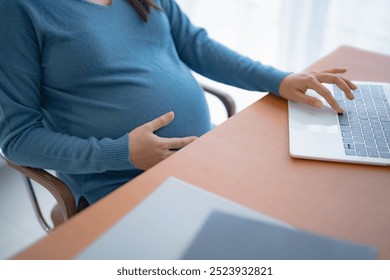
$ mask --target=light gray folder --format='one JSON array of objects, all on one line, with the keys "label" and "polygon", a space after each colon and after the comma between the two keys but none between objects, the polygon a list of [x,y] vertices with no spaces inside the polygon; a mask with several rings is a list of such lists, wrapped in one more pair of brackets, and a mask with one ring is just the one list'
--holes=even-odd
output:
[{"label": "light gray folder", "polygon": [[184,253],[209,216],[214,211],[221,211],[232,214],[285,227],[291,227],[286,224],[236,203],[174,178],[170,178],[132,211],[130,212],[75,258],[80,259],[179,259]]},{"label": "light gray folder", "polygon": [[377,255],[377,250],[375,247],[367,246],[338,239],[331,238],[308,232],[292,229],[228,214],[220,212],[213,212],[207,220],[187,251],[182,258],[184,259],[219,260],[235,259],[274,260],[340,260],[375,259]]},{"label": "light gray folder", "polygon": [[[350,245],[346,242],[332,240],[303,233],[282,222],[209,192],[174,178],[169,178],[148,197],[101,236],[75,258],[80,259],[137,259],[141,260],[152,259],[179,259],[184,258],[191,259],[202,258],[238,259],[242,258],[269,259],[277,258],[296,259],[308,257],[316,259],[325,258],[336,259],[355,256],[365,259],[373,256],[375,249]],[[279,255],[271,248],[278,249],[290,244],[289,254]],[[268,245],[267,250],[262,255],[258,248],[263,243]],[[301,255],[304,249],[312,255]],[[229,242],[230,246],[222,248],[220,244],[225,244]],[[340,250],[335,250],[335,245],[340,244]],[[331,246],[330,251],[325,249],[327,245]],[[307,242],[303,242],[305,238],[310,238]],[[313,238],[316,242],[310,243]],[[321,243],[322,238],[326,240]],[[279,236],[275,235],[279,231]]]}]

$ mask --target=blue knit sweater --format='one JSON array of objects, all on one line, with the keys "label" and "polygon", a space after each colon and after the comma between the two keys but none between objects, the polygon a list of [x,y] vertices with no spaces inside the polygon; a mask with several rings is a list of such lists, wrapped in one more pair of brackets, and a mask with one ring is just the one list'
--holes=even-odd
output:
[{"label": "blue knit sweater", "polygon": [[140,173],[129,160],[129,131],[170,111],[175,111],[175,119],[170,125],[159,130],[156,134],[163,137],[200,136],[210,130],[210,121],[208,109],[203,92],[192,75],[190,69],[217,81],[250,90],[278,92],[280,84],[286,73],[242,56],[209,38],[205,30],[194,26],[173,0],[159,0],[155,1],[164,11],[152,9],[148,23],[143,22],[126,0],[113,0],[112,6],[102,6],[83,0],[0,0],[0,142],[3,153],[9,160],[18,164],[54,170],[70,187],[77,201],[82,194],[93,203]]}]

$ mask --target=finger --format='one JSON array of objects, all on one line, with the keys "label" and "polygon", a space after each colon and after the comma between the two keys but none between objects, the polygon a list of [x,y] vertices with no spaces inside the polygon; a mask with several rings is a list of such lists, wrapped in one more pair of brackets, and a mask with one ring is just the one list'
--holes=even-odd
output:
[{"label": "finger", "polygon": [[342,77],[341,77],[348,85],[352,90],[356,90],[357,88],[357,87],[353,82],[346,78]]},{"label": "finger", "polygon": [[322,74],[318,75],[318,80],[321,82],[323,82],[331,84],[335,84],[344,92],[348,99],[353,100],[354,98],[354,96],[352,92],[351,93],[351,88],[347,82],[343,79],[340,77],[333,75],[325,74]]},{"label": "finger", "polygon": [[323,106],[323,104],[321,100],[315,97],[309,96],[304,94],[300,94],[295,97],[296,98],[291,99],[291,100],[299,102],[316,108],[321,109]]},{"label": "finger", "polygon": [[190,136],[192,137],[174,138],[164,138],[166,139],[165,142],[167,149],[171,150],[175,150],[180,149],[188,145],[197,139],[197,137],[194,137]]},{"label": "finger", "polygon": [[319,94],[325,98],[325,99],[332,108],[338,113],[343,113],[343,109],[339,106],[335,99],[329,90],[317,80],[313,80],[313,81],[309,87],[314,90]]},{"label": "finger", "polygon": [[348,69],[345,67],[338,67],[340,68],[335,68],[322,71],[320,72],[323,73],[337,74],[341,74],[347,72]]},{"label": "finger", "polygon": [[[336,74],[341,74],[347,72],[348,69],[345,67],[339,67],[341,68],[336,68],[323,71],[321,71],[321,73]],[[353,90],[357,89],[357,86],[352,82],[348,79],[343,77],[339,77],[342,79],[347,83],[349,87]]]},{"label": "finger", "polygon": [[145,127],[150,131],[153,132],[165,126],[166,126],[173,121],[174,117],[174,113],[173,112],[169,112],[143,125]]}]

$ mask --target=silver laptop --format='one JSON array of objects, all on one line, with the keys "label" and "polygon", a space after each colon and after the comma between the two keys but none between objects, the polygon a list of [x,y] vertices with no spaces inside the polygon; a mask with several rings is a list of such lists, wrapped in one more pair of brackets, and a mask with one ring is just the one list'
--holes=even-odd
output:
[{"label": "silver laptop", "polygon": [[318,109],[302,104],[289,101],[289,133],[290,153],[291,157],[333,161],[378,165],[390,165],[390,83],[362,82],[354,82],[359,88],[353,92],[356,100],[351,101],[346,98],[344,93],[336,86],[325,84],[332,93],[339,104],[344,110],[344,114],[338,115],[316,92],[309,90],[307,94],[321,99],[324,104],[324,109]]}]

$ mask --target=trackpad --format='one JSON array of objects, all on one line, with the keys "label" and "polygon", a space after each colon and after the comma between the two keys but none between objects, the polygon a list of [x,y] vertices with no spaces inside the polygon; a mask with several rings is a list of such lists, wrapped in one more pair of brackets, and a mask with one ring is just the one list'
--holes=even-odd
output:
[{"label": "trackpad", "polygon": [[294,102],[289,102],[290,125],[293,126],[290,128],[301,130],[313,132],[328,133],[338,133],[338,120],[337,113],[327,105],[324,104],[324,106],[321,110],[310,106]]}]

